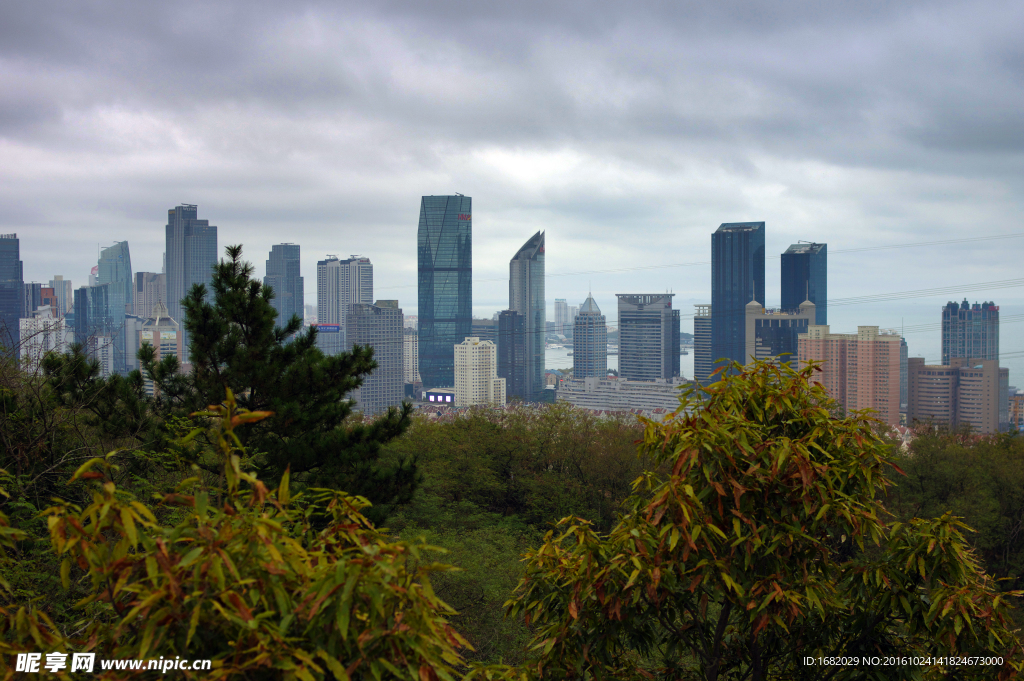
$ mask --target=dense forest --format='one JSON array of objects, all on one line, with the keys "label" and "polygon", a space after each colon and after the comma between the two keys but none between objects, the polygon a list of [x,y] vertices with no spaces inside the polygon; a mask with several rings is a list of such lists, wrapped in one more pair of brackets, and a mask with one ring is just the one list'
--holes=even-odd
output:
[{"label": "dense forest", "polygon": [[[173,357],[157,363],[144,346],[139,373],[105,378],[81,350],[51,356],[33,373],[9,359],[0,364],[0,669],[10,679],[18,652],[87,651],[104,658],[210,658],[214,669],[185,677],[277,678],[821,679],[1014,678],[1024,661],[1020,646],[1024,513],[1024,437],[921,428],[905,449],[865,413],[838,418],[833,403],[800,372],[761,363],[726,376],[702,393],[682,393],[680,412],[661,423],[625,416],[600,419],[564,404],[469,410],[436,418],[397,408],[372,422],[358,417],[345,397],[375,365],[368,348],[326,358],[297,320],[275,320],[270,296],[233,246],[217,269],[211,292],[197,286],[186,300],[192,372],[183,374]],[[846,660],[814,666],[807,658]]]}]

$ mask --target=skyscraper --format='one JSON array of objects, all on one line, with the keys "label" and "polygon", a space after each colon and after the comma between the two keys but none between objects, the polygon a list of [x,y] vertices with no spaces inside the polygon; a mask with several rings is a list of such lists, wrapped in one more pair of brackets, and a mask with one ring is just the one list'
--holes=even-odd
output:
[{"label": "skyscraper", "polygon": [[694,380],[703,385],[709,383],[710,375],[714,368],[711,345],[711,305],[705,304],[695,304],[697,310],[694,316]]},{"label": "skyscraper", "polygon": [[351,304],[348,309],[346,327],[349,348],[354,345],[372,347],[377,367],[364,380],[362,386],[355,391],[354,397],[363,415],[372,416],[380,413],[392,406],[399,406],[404,398],[403,351],[403,315],[397,300],[378,300],[375,304],[357,303]]},{"label": "skyscraper", "polygon": [[421,378],[425,389],[454,386],[454,345],[470,336],[472,319],[472,198],[460,195],[447,196],[422,196],[417,239],[418,267],[418,323]]},{"label": "skyscraper", "polygon": [[184,361],[189,362],[189,339],[185,327],[183,309],[181,301],[189,292],[194,284],[205,284],[209,295],[213,296],[210,288],[214,267],[218,261],[217,227],[210,225],[208,220],[198,220],[196,205],[182,204],[168,211],[168,222],[166,226],[165,258],[167,295],[167,306],[170,316],[181,325]]},{"label": "skyscraper", "polygon": [[356,255],[342,261],[333,255],[329,255],[326,259],[317,262],[317,301],[318,347],[327,354],[334,355],[346,350],[350,345],[346,335],[347,317],[350,304],[370,304],[373,300],[373,266],[368,258]]},{"label": "skyscraper", "polygon": [[942,365],[949,365],[952,358],[969,358],[999,361],[999,307],[992,302],[970,305],[965,298],[960,305],[950,301],[942,310]]},{"label": "skyscraper", "polygon": [[[124,368],[117,365],[118,355],[117,335],[124,332],[125,315],[122,310],[119,318],[112,317],[110,313],[113,306],[111,297],[121,300],[121,296],[112,296],[113,284],[108,283],[91,286],[84,286],[74,291],[74,341],[82,345],[90,357],[100,362],[101,376],[108,376]],[[124,359],[122,343],[120,359]]]},{"label": "skyscraper", "polygon": [[979,358],[953,358],[945,365],[926,365],[924,358],[908,358],[908,396],[907,425],[929,423],[955,428],[969,424],[972,429],[983,434],[993,434],[1009,428],[1008,403],[1008,369],[999,367],[998,361]]},{"label": "skyscraper", "polygon": [[271,303],[278,314],[277,326],[285,326],[293,315],[298,315],[301,320],[304,316],[304,281],[300,271],[300,246],[296,244],[287,243],[273,245],[266,264],[266,274],[263,285],[272,287],[275,296]]},{"label": "skyscraper", "polygon": [[114,349],[114,372],[125,373],[130,360],[127,355],[127,338],[125,328],[125,314],[135,311],[132,303],[134,286],[132,278],[130,255],[128,242],[123,241],[101,250],[98,263],[97,286],[108,286],[108,292],[106,298],[108,308],[106,312],[108,329],[112,337]]},{"label": "skyscraper", "polygon": [[556,334],[567,335],[568,331],[569,317],[569,310],[566,299],[555,299],[554,304],[554,330]]},{"label": "skyscraper", "polygon": [[711,341],[712,361],[717,364],[718,360],[736,361],[744,366],[750,359],[745,356],[745,311],[747,303],[753,299],[765,307],[765,222],[749,222],[745,223],[723,223],[712,235],[712,337]]},{"label": "skyscraper", "polygon": [[786,312],[798,310],[800,306],[806,299],[815,304],[816,316],[815,325],[827,325],[827,245],[815,243],[798,243],[790,246],[781,256],[781,309]]},{"label": "skyscraper", "polygon": [[538,231],[519,250],[510,262],[509,308],[523,316],[523,331],[525,336],[524,401],[539,400],[544,389],[544,364],[546,317],[545,292],[545,240],[543,232]]},{"label": "skyscraper", "polygon": [[507,400],[517,397],[521,400],[526,399],[526,379],[525,375],[527,346],[524,328],[524,316],[514,310],[506,310],[499,313],[498,326],[498,341],[497,345],[498,361],[497,375],[505,380]]},{"label": "skyscraper", "polygon": [[23,307],[23,264],[20,258],[20,242],[16,234],[0,234],[0,346],[6,346],[13,352],[18,346],[20,335],[20,320],[25,314]]},{"label": "skyscraper", "polygon": [[135,272],[135,288],[134,297],[135,315],[147,319],[153,316],[154,307],[159,303],[164,305],[165,317],[167,310],[167,300],[166,275],[162,273],[146,272]]},{"label": "skyscraper", "polygon": [[66,279],[61,275],[55,275],[49,282],[49,286],[54,289],[54,292],[57,299],[58,316],[62,316],[73,310],[73,291],[72,282]]},{"label": "skyscraper", "polygon": [[619,376],[630,380],[649,381],[660,379],[670,380],[680,375],[680,313],[672,308],[673,293],[658,294],[618,294],[619,338]]},{"label": "skyscraper", "polygon": [[606,318],[590,294],[575,319],[573,331],[573,379],[591,377],[607,378],[608,374],[607,369],[607,331]]},{"label": "skyscraper", "polygon": [[500,407],[506,405],[506,394],[505,379],[497,377],[497,352],[494,343],[474,337],[467,337],[463,342],[454,345],[455,379],[455,399],[454,404],[455,408],[487,404]]}]

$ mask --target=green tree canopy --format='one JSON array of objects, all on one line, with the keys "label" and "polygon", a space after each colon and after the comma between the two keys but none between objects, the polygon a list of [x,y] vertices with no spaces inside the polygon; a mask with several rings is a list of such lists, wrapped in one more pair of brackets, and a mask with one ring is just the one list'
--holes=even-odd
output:
[{"label": "green tree canopy", "polygon": [[[156,362],[153,346],[143,345],[139,352],[141,371],[100,381],[95,364],[85,359],[80,348],[68,355],[49,357],[45,365],[51,382],[69,404],[83,405],[94,413],[96,425],[135,438],[136,448],[159,452],[173,445],[174,437],[190,424],[190,414],[203,410],[230,389],[243,409],[274,412],[272,416],[239,436],[250,457],[246,463],[265,479],[279,479],[287,467],[303,484],[338,489],[370,499],[379,514],[390,505],[410,499],[418,478],[412,459],[382,462],[379,448],[408,429],[411,406],[393,408],[372,422],[352,421],[350,394],[376,366],[371,348],[357,346],[336,356],[327,356],[317,348],[315,327],[302,331],[302,321],[296,316],[279,325],[272,303],[273,290],[252,277],[253,265],[241,260],[242,246],[228,246],[227,257],[214,268],[211,293],[202,285],[195,285],[182,302],[185,313],[183,324],[189,335],[188,360],[191,367],[187,374],[173,355]],[[144,378],[155,385],[155,397],[145,395]],[[219,469],[218,461],[198,462],[212,472]]]},{"label": "green tree canopy", "polygon": [[[1000,593],[964,540],[964,526],[953,516],[891,524],[878,498],[891,474],[890,445],[875,434],[872,420],[863,414],[830,419],[832,405],[822,387],[807,385],[814,366],[800,371],[761,363],[744,371],[741,367],[706,388],[702,403],[692,391],[684,395],[681,412],[664,423],[648,422],[641,450],[671,467],[669,474],[646,473],[636,481],[628,512],[608,535],[596,532],[587,522],[568,517],[528,556],[527,573],[508,609],[535,628],[535,658],[529,668],[546,679],[590,678],[737,679],[824,679],[1005,678],[1021,668],[1019,642],[1007,619],[1008,601],[1020,592]],[[1004,665],[943,663],[946,656],[1003,657]],[[880,658],[931,657],[933,664],[862,662],[876,656]],[[805,658],[856,658],[857,664],[805,664]]]}]

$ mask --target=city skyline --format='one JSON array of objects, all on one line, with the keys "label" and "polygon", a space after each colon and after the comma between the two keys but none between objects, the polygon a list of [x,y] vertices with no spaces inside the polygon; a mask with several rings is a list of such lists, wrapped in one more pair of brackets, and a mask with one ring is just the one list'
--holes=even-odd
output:
[{"label": "city skyline", "polygon": [[[379,293],[416,315],[416,251],[409,237],[421,195],[463,193],[477,200],[473,314],[485,318],[505,307],[507,257],[527,234],[546,229],[549,319],[554,297],[582,305],[590,288],[602,310],[613,309],[616,291],[672,291],[681,312],[710,301],[709,266],[668,267],[707,260],[707,233],[723,222],[766,221],[768,304],[781,299],[777,255],[801,239],[828,243],[831,298],[1011,279],[1024,249],[1024,239],[851,254],[850,249],[1014,233],[1024,202],[1023,146],[1019,131],[1020,4],[992,2],[870,3],[841,8],[780,6],[754,13],[723,5],[682,3],[632,10],[609,3],[586,13],[566,6],[542,12],[530,2],[498,7],[390,8],[310,3],[300,8],[271,3],[255,8],[108,6],[51,12],[42,4],[10,4],[0,10],[0,52],[8,79],[0,93],[0,136],[8,162],[0,170],[0,233],[19,233],[26,281],[47,282],[57,273],[83,286],[100,247],[128,240],[136,269],[161,271],[160,212],[179,202],[194,203],[219,231],[219,248],[240,242],[262,278],[264,254],[283,240],[303,245],[302,277],[313,282],[316,262],[329,253],[362,253],[375,261]],[[934,322],[936,308],[971,291],[893,304],[829,308],[829,325],[850,333],[863,323],[890,328]],[[1009,316],[1024,310],[1020,288],[979,293]],[[938,333],[908,335],[911,353],[939,359]],[[1024,350],[1024,339],[1005,323],[1003,350]],[[445,32],[454,18],[470,31]]]}]

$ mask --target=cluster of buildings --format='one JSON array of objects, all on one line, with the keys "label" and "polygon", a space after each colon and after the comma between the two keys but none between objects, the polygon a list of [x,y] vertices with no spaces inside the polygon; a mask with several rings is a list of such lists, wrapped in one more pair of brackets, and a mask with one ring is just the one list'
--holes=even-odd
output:
[{"label": "cluster of buildings", "polygon": [[[674,293],[617,294],[617,372],[609,372],[609,325],[592,295],[577,307],[556,298],[553,324],[545,318],[545,233],[533,234],[509,260],[509,306],[489,319],[472,318],[472,198],[458,194],[422,197],[417,234],[418,285],[417,316],[405,316],[397,300],[375,300],[373,266],[369,257],[328,255],[316,264],[316,320],[309,320],[298,244],[274,244],[267,259],[264,283],[276,291],[272,303],[282,323],[294,316],[317,325],[319,348],[334,355],[358,345],[372,347],[378,366],[353,397],[364,414],[372,415],[411,399],[453,407],[561,400],[598,411],[673,411],[678,405],[679,386],[686,382],[680,369],[680,312],[673,307]],[[999,367],[999,308],[992,303],[951,303],[942,309],[942,364],[927,366],[921,358],[908,358],[906,341],[896,332],[863,325],[854,333],[832,333],[828,324],[827,245],[800,241],[781,254],[781,303],[768,308],[765,299],[765,222],[723,223],[711,236],[711,302],[697,305],[694,317],[694,380],[703,386],[714,380],[714,371],[757,360],[822,366],[813,378],[848,411],[871,409],[888,424],[928,422],[956,427],[966,424],[985,434],[1024,424],[1024,396],[1010,388],[1007,369]],[[155,346],[159,358],[174,353],[188,369],[187,342],[182,301],[196,283],[209,286],[218,258],[217,227],[199,219],[197,206],[184,204],[169,210],[161,272],[133,272],[127,241],[102,249],[87,285],[76,288],[60,275],[45,284],[24,282],[17,235],[0,235],[0,327],[30,369],[47,353],[80,342],[108,375],[137,369],[136,353],[144,342]],[[549,333],[572,342],[573,371],[549,386],[544,375],[545,341]]]}]

